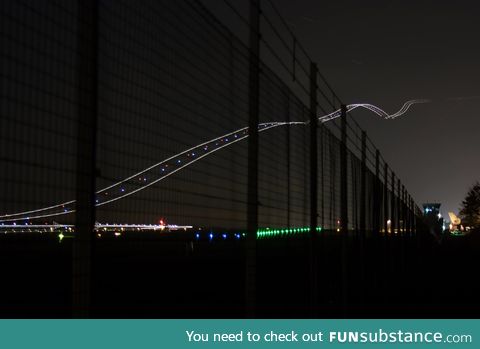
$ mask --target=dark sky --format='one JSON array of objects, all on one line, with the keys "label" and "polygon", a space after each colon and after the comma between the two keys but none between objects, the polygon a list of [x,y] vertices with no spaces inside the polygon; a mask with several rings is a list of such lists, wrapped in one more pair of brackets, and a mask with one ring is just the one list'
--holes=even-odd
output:
[{"label": "dark sky", "polygon": [[[434,201],[443,203],[443,213],[458,211],[460,203],[473,182],[480,179],[479,141],[480,115],[480,46],[477,41],[480,30],[480,6],[473,1],[414,1],[349,1],[275,0],[274,2],[306,50],[345,104],[364,102],[374,104],[391,113],[397,111],[406,100],[425,98],[432,100],[430,104],[414,106],[405,116],[394,121],[384,121],[369,112],[355,112],[355,116],[419,204]],[[209,0],[204,2],[223,19],[228,13],[222,0]],[[235,6],[244,16],[248,16],[247,1],[234,1]],[[226,22],[241,37],[246,37],[240,25],[234,26],[232,18]],[[269,15],[268,1],[263,0],[264,14]],[[263,30],[268,27],[263,21]]]},{"label": "dark sky", "polygon": [[480,32],[480,7],[472,1],[339,1],[277,0],[275,2],[313,59],[317,61],[320,70],[327,78],[345,103],[368,102],[379,106],[389,112],[397,111],[407,99],[430,98],[433,103],[415,106],[405,116],[394,121],[383,121],[368,112],[355,113],[362,125],[418,202],[435,201],[443,203],[443,212],[458,211],[459,204],[473,182],[480,179],[480,163],[479,159],[480,143],[479,133],[480,127],[480,49],[478,36]]}]

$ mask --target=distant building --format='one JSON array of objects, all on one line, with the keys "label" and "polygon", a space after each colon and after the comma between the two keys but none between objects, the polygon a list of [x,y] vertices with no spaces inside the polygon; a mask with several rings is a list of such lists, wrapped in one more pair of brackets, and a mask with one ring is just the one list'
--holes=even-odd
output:
[{"label": "distant building", "polygon": [[437,235],[444,231],[444,220],[440,212],[441,203],[423,203],[424,220],[429,228],[432,234]]},{"label": "distant building", "polygon": [[439,217],[437,218],[441,218],[440,214],[440,210],[441,204],[439,203],[424,203],[423,205],[424,211],[424,215],[426,216],[433,215]]}]

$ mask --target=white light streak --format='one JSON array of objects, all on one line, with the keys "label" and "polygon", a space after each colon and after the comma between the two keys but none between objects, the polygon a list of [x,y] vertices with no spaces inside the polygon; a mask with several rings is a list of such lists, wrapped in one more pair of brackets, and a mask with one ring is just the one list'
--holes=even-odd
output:
[{"label": "white light streak", "polygon": [[[134,194],[151,186],[207,156],[248,137],[248,127],[245,127],[213,139],[190,148],[182,152],[172,156],[124,179],[100,190],[96,191],[95,206],[99,207],[116,201]],[[4,222],[13,222],[59,216],[75,213],[75,200],[70,200],[59,204],[37,209],[4,215],[0,217],[0,223]],[[430,102],[429,100],[421,99],[408,101],[403,105],[399,111],[393,114],[389,114],[383,110],[371,104],[351,104],[346,106],[347,112],[361,107],[369,110],[387,120],[396,118],[406,113],[411,106],[415,104]],[[258,126],[258,132],[263,132],[269,129],[281,126],[302,125],[307,125],[310,121],[295,121],[293,122],[274,122],[260,123]],[[340,117],[341,113],[340,109],[318,118],[320,122],[324,123]],[[141,186],[138,182],[142,182]]]}]

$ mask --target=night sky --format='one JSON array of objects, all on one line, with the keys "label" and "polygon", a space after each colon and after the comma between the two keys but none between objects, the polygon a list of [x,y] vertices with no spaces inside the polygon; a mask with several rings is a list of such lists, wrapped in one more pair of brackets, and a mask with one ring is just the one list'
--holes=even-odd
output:
[{"label": "night sky", "polygon": [[[371,103],[391,113],[397,112],[406,100],[428,98],[431,103],[412,106],[407,114],[395,120],[385,121],[366,110],[353,113],[418,204],[435,201],[443,203],[443,213],[457,211],[469,187],[480,178],[479,148],[480,111],[480,48],[478,42],[480,12],[472,1],[447,2],[337,1],[276,0],[276,5],[302,44],[344,103]],[[247,85],[248,68],[247,49],[234,40],[219,39],[225,30],[208,15],[199,16],[196,2],[151,1],[138,8],[128,2],[122,4],[101,2],[99,32],[99,94],[98,187],[110,184],[188,148],[248,124]],[[61,3],[45,1],[30,5],[13,2],[2,3],[2,12],[7,13],[2,58],[3,75],[8,83],[2,102],[0,153],[4,170],[1,174],[0,213],[41,207],[74,198],[77,89],[76,1]],[[112,212],[129,222],[154,221],[162,214],[178,221],[197,215],[201,222],[218,219],[218,206],[228,212],[221,216],[227,221],[245,223],[246,173],[246,143],[206,160],[124,204],[112,205]],[[223,0],[204,0],[203,4],[241,40],[249,39],[246,25],[232,20],[232,13]],[[280,93],[264,85],[262,121],[285,121],[285,106],[273,101]],[[275,196],[287,177],[268,177],[263,204],[266,208],[282,201]],[[283,132],[262,145],[265,152],[275,153],[277,158],[285,155]],[[295,167],[295,179],[304,184],[306,159],[296,157],[301,166]],[[270,160],[261,163],[272,171],[285,175],[286,165]],[[307,197],[308,188],[304,186],[299,194],[297,212],[306,212],[303,199]],[[285,219],[284,208],[275,208],[266,215],[273,220]],[[248,18],[248,0],[230,1]],[[210,208],[207,213],[198,213],[197,207]],[[108,211],[98,219],[113,219]],[[230,86],[231,95],[225,96],[226,86]],[[292,138],[304,141],[303,134]],[[303,224],[304,216],[296,224]]]},{"label": "night sky", "polygon": [[461,200],[474,181],[480,179],[480,163],[479,159],[480,141],[478,134],[480,127],[480,47],[478,43],[480,10],[474,1],[414,1],[339,1],[277,0],[275,2],[313,59],[317,61],[319,68],[345,103],[367,102],[374,104],[391,113],[397,111],[406,100],[421,98],[431,99],[433,103],[414,106],[406,115],[394,121],[384,121],[367,111],[355,112],[356,117],[419,204],[433,201],[442,203],[444,215],[449,211],[458,211]]}]

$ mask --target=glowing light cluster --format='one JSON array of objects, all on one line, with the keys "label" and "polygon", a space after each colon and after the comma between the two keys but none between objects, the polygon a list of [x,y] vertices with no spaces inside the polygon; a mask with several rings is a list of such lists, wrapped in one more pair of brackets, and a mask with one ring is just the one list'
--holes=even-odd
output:
[{"label": "glowing light cluster", "polygon": [[[259,229],[257,232],[257,239],[262,239],[274,237],[284,237],[289,236],[309,233],[311,228],[307,227],[301,227],[299,228],[295,228],[273,229]],[[321,233],[322,229],[322,228],[317,226],[316,231]]]},{"label": "glowing light cluster", "polygon": [[[248,138],[248,127],[245,127],[195,146],[183,151],[107,187],[97,191],[94,203],[95,206],[102,206],[132,195],[149,187],[203,158],[204,157],[242,140]],[[76,200],[72,200],[63,203],[33,210],[9,214],[0,216],[0,223],[5,222],[13,223],[19,221],[28,221],[32,219],[37,219],[71,214],[75,212]],[[352,104],[347,106],[347,112],[355,109],[361,107],[365,108],[386,119],[393,119],[404,114],[414,104],[425,103],[429,100],[412,100],[405,103],[399,111],[393,114],[389,114],[374,105],[368,104]],[[260,123],[258,126],[258,132],[263,132],[269,129],[281,126],[308,125],[309,121],[295,121],[291,122],[272,122]],[[327,115],[318,118],[322,122],[327,122],[340,116],[341,111],[337,110]]]},{"label": "glowing light cluster", "polygon": [[[114,231],[119,230],[123,231],[127,230],[138,231],[155,231],[159,230],[162,231],[166,229],[170,231],[183,230],[185,231],[194,228],[190,225],[162,224],[158,225],[152,224],[111,224],[107,223],[105,224],[96,222],[94,225],[94,231]],[[0,223],[0,232],[5,231],[9,231],[13,232],[20,231],[27,232],[36,231],[45,231],[49,230],[52,231],[56,230],[73,231],[75,227],[74,225],[64,224],[60,224],[55,222],[52,224],[33,224],[17,225],[16,223],[8,224]]]}]

